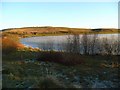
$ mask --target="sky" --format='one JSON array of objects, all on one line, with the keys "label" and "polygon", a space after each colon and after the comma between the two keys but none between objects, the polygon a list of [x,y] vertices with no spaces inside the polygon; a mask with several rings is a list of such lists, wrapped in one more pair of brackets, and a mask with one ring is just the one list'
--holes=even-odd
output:
[{"label": "sky", "polygon": [[1,2],[1,11],[0,9],[1,17],[1,25],[0,29],[12,28],[27,27],[46,26],[65,27],[84,28],[118,28],[118,3],[116,2]]}]

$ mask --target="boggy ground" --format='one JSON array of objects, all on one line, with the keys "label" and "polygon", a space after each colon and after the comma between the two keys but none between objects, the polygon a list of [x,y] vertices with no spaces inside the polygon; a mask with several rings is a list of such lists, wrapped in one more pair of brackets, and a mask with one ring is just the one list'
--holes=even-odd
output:
[{"label": "boggy ground", "polygon": [[[120,56],[106,56],[94,55],[96,56],[77,55],[66,53],[66,54],[62,52],[63,53],[52,52],[54,51],[48,52],[43,52],[35,50],[30,50],[25,49],[27,50],[21,50],[5,55],[3,55],[2,68],[3,68],[2,73],[3,83],[3,88],[50,88],[118,88],[120,84],[119,80],[120,76],[118,73],[120,71],[119,69],[120,65],[118,61],[118,57]],[[60,62],[60,60],[61,58],[62,60],[62,62]],[[63,60],[67,60],[66,62],[64,61]],[[75,62],[76,62],[77,60],[77,63],[72,63]],[[80,62],[78,62],[79,59]],[[52,57],[51,55],[52,53]],[[42,58],[41,56],[42,54]],[[62,58],[61,56],[62,54]],[[57,61],[58,59],[58,63]]]}]

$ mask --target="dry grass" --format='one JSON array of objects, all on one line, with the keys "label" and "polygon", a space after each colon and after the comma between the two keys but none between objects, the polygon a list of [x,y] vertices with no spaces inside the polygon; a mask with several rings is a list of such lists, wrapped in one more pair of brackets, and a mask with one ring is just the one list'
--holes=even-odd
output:
[{"label": "dry grass", "polygon": [[[81,54],[81,56],[70,54],[68,56],[68,53],[64,54],[62,53],[58,53],[54,52],[54,53],[56,57],[55,61],[49,62],[47,60],[39,61],[36,60],[36,54],[40,55],[44,52],[39,53],[38,52],[22,51],[17,52],[10,54],[8,54],[6,58],[6,56],[3,56],[3,87],[8,88],[24,88],[29,87],[36,88],[40,89],[48,87],[49,88],[57,88],[61,87],[61,88],[65,86],[66,87],[72,87],[70,86],[75,84],[71,81],[76,81],[75,76],[80,76],[80,81],[82,86],[85,87],[87,87],[83,85],[87,85],[87,81],[84,80],[84,77],[92,77],[93,79],[97,77],[97,74],[101,81],[102,80],[110,80],[117,79],[118,77],[118,67],[113,67],[115,68],[110,67],[102,66],[102,64],[107,64],[106,59],[110,56],[82,56]],[[70,62],[71,63],[76,62],[75,58],[78,58],[78,60],[84,60],[85,63],[77,65],[71,65],[67,64]],[[60,57],[61,56],[63,56],[66,61],[66,63],[61,60],[60,64],[57,61],[58,56]],[[117,61],[118,60],[116,56],[112,56],[110,59],[110,61]],[[46,52],[43,53],[45,54],[44,58],[46,57],[46,59],[49,58],[46,54]],[[20,57],[22,54],[22,59],[20,59]],[[27,58],[30,62],[26,61]],[[51,62],[55,62],[56,60],[56,64]],[[64,64],[65,65],[60,65],[62,64]],[[47,53],[48,54],[51,52]],[[34,62],[32,61],[35,60]],[[53,53],[52,51],[51,53]],[[53,54],[52,56],[54,56]],[[46,62],[43,62],[44,61]],[[70,79],[67,79],[68,78]]]},{"label": "dry grass", "polygon": [[0,41],[1,45],[0,48],[2,48],[2,53],[4,54],[8,54],[16,51],[16,50],[25,48],[24,45],[19,42],[19,37],[16,35],[9,34],[5,33],[3,33],[1,39],[0,37]]},{"label": "dry grass", "polygon": [[8,54],[17,50],[17,43],[15,42],[11,39],[6,37],[7,38],[3,38],[2,41],[2,53],[4,54]]},{"label": "dry grass", "polygon": [[48,51],[46,52],[40,52],[40,54],[38,56],[37,60],[40,61],[46,61],[58,63],[65,65],[75,65],[84,63],[83,59],[80,57],[80,55],[68,53],[63,52],[65,53],[61,52],[58,52]]},{"label": "dry grass", "polygon": [[2,30],[5,31],[3,33],[11,34],[21,36],[19,37],[24,37],[39,36],[44,36],[42,35],[46,36],[49,35],[47,36],[54,35],[64,35],[73,33],[77,33],[81,34],[88,33],[92,34],[95,33],[103,34],[114,33],[118,33],[118,29],[111,29],[113,28],[109,29],[101,29],[101,31],[95,31],[97,30],[93,31],[92,29],[80,28],[74,28],[60,27],[27,27],[23,28],[15,28],[6,30]]}]

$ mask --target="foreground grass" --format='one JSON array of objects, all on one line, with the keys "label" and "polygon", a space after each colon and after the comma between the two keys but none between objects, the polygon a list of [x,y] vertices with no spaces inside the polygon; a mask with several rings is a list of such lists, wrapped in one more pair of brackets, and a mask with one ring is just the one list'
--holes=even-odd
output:
[{"label": "foreground grass", "polygon": [[[120,77],[118,74],[119,66],[117,66],[110,64],[108,64],[114,62],[118,62],[118,56],[82,56],[84,55],[78,57],[84,61],[84,63],[82,63],[74,65],[65,65],[62,63],[57,62],[53,61],[38,59],[39,55],[46,52],[31,51],[27,50],[29,51],[17,51],[6,56],[7,55],[3,55],[3,88],[61,88],[87,88],[85,87],[92,88],[97,88],[95,87],[101,88],[101,87],[105,88],[105,87],[109,88],[113,87],[112,88],[118,87],[119,83],[118,82]],[[69,54],[64,55],[67,56],[69,56]],[[54,53],[50,52],[55,55],[55,51]],[[108,63],[108,61],[111,61],[109,63]],[[95,84],[98,83],[97,85]]]}]

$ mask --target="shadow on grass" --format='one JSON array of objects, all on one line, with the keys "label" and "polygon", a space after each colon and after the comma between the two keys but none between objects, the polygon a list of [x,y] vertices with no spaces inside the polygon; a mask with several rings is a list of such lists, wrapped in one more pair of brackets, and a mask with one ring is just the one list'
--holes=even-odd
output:
[{"label": "shadow on grass", "polygon": [[65,65],[75,65],[84,63],[84,60],[79,56],[81,55],[75,54],[62,52],[58,52],[48,51],[43,51],[45,52],[40,52],[38,55],[37,60],[40,61],[46,61],[58,63]]}]

